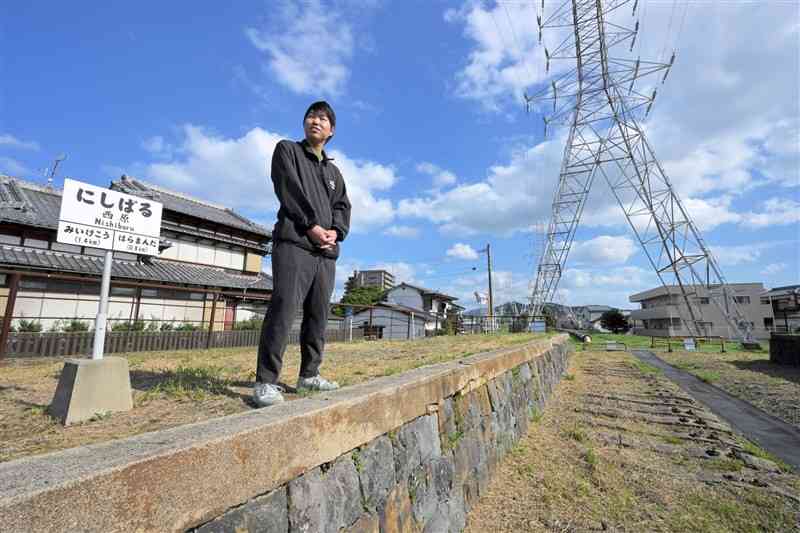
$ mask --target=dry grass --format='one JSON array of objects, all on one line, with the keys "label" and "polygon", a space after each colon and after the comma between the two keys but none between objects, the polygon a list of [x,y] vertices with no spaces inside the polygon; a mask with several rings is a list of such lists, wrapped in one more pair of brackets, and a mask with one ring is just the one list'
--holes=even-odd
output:
[{"label": "dry grass", "polygon": [[[708,420],[704,437],[714,437],[706,430],[721,423],[699,405],[685,402],[683,393],[660,374],[638,364],[629,353],[578,352],[573,358],[569,372],[575,378],[561,383],[543,414],[499,468],[489,488],[470,514],[468,532],[574,532],[597,531],[662,532],[729,532],[796,531],[800,520],[799,477],[788,473],[769,474],[748,469],[727,450],[752,450],[752,446],[722,430],[711,444],[690,436],[694,429],[662,423],[672,401],[690,406],[695,414]],[[712,448],[721,452],[718,456],[708,456],[704,450]]]},{"label": "dry grass", "polygon": [[[130,366],[135,408],[128,413],[98,414],[92,421],[64,428],[45,412],[51,400],[63,365],[62,361],[14,361],[3,368],[0,377],[0,462],[77,446],[115,439],[245,411],[252,408],[249,402],[255,373],[256,349],[235,348],[194,351],[137,353],[127,355]],[[363,341],[328,344],[322,370],[323,375],[345,386],[396,373],[477,353],[524,343],[542,336],[530,334],[447,336],[409,341]],[[286,353],[282,379],[294,385],[299,367],[299,347],[291,346]],[[287,400],[297,399],[297,395],[288,393]]]},{"label": "dry grass", "polygon": [[800,428],[800,368],[770,363],[768,351],[754,352],[743,351],[723,353],[694,353],[681,351],[669,353],[658,353],[659,357],[676,367],[696,375],[700,379],[723,389],[733,395],[745,400],[788,423]]}]

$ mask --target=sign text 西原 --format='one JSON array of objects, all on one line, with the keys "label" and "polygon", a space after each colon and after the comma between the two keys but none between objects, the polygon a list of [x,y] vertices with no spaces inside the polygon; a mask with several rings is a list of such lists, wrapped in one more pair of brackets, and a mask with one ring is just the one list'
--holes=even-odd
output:
[{"label": "sign text \u897f\u539f", "polygon": [[57,241],[63,243],[125,252],[143,255],[158,255],[162,208],[162,204],[151,199],[136,196],[65,178],[60,212]]}]

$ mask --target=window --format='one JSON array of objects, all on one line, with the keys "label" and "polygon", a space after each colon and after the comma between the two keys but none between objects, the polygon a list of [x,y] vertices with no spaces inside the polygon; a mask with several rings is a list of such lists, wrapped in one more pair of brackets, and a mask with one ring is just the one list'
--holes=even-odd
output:
[{"label": "window", "polygon": [[58,281],[54,280],[50,280],[48,283],[47,288],[48,291],[62,293],[72,293],[77,294],[81,292],[82,284],[75,282]]},{"label": "window", "polygon": [[28,247],[34,248],[47,249],[49,244],[48,240],[25,237],[23,246]]},{"label": "window", "polygon": [[771,305],[771,302],[769,297],[761,297],[760,300],[760,304],[763,305]]},{"label": "window", "polygon": [[190,292],[188,296],[190,300],[204,300],[205,298],[205,293],[199,292]]},{"label": "window", "polygon": [[680,327],[681,325],[681,319],[676,317],[672,317],[671,319],[671,323],[673,327]]},{"label": "window", "polygon": [[19,245],[21,244],[21,237],[17,235],[7,234],[0,234],[0,244]]},{"label": "window", "polygon": [[51,245],[51,250],[71,253],[80,254],[81,252],[81,247],[76,245],[53,242]]},{"label": "window", "polygon": [[147,289],[142,289],[141,294],[142,298],[156,298],[160,295],[158,289],[149,289],[145,288]]},{"label": "window", "polygon": [[46,288],[46,281],[39,279],[22,279],[19,284],[20,289],[35,290],[44,291]]},{"label": "window", "polygon": [[734,296],[734,300],[736,303],[743,304],[747,305],[750,304],[750,297],[748,296]]},{"label": "window", "polygon": [[110,290],[110,296],[134,296],[136,289],[133,287],[116,287],[112,286]]},{"label": "window", "polygon": [[710,303],[710,299],[707,297],[701,297],[697,298],[699,304],[703,305],[707,305]]}]

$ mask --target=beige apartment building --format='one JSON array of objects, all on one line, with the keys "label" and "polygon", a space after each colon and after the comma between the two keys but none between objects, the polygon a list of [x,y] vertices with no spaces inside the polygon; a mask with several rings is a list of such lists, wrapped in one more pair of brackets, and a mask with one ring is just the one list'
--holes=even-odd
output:
[{"label": "beige apartment building", "polygon": [[394,275],[387,271],[383,270],[364,270],[360,271],[356,270],[348,279],[345,284],[345,291],[349,291],[356,288],[367,287],[376,287],[382,290],[389,290],[395,286],[395,279]]},{"label": "beige apartment building", "polygon": [[[633,333],[639,335],[663,337],[683,337],[692,335],[681,318],[690,316],[685,302],[678,286],[662,286],[631,295],[628,301],[640,304],[641,308],[631,312],[629,319],[632,324]],[[728,285],[734,294],[734,299],[753,328],[754,337],[758,339],[767,339],[774,328],[774,319],[772,306],[762,283],[734,283]],[[730,329],[720,309],[711,301],[708,287],[692,285],[694,308],[701,313],[706,335],[732,338],[736,336]]]}]

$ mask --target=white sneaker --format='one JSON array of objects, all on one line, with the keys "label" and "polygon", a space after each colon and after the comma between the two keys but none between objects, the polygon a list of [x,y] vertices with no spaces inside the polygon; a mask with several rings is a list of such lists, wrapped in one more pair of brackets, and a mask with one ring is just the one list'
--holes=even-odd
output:
[{"label": "white sneaker", "polygon": [[339,387],[338,383],[326,380],[319,375],[307,378],[299,377],[296,388],[298,389],[304,389],[320,391],[330,391],[338,389]]},{"label": "white sneaker", "polygon": [[256,383],[253,390],[253,402],[259,407],[265,407],[284,402],[284,399],[280,389],[277,385],[266,383]]}]

